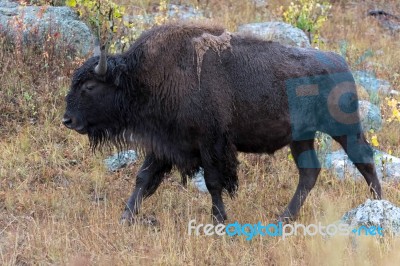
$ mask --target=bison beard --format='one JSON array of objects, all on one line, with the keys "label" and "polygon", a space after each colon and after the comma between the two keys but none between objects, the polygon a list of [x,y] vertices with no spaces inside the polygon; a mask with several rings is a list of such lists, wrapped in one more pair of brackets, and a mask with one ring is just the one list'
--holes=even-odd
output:
[{"label": "bison beard", "polygon": [[[256,153],[272,153],[289,144],[299,172],[299,184],[291,201],[279,218],[283,220],[294,218],[316,182],[320,167],[313,145],[316,130],[328,133],[340,143],[363,175],[375,197],[381,198],[381,188],[375,172],[371,148],[365,140],[358,121],[349,126],[346,120],[340,120],[343,124],[338,130],[333,126],[336,122],[327,116],[332,110],[337,113],[340,108],[331,101],[340,97],[329,90],[338,88],[347,93],[354,91],[347,106],[357,100],[354,81],[344,60],[338,55],[311,49],[305,49],[283,46],[277,43],[264,41],[253,36],[243,36],[229,33],[219,26],[207,24],[179,23],[156,27],[145,33],[123,54],[105,56],[105,52],[86,61],[74,74],[70,91],[66,98],[67,106],[63,121],[66,126],[88,136],[93,150],[106,146],[115,146],[120,149],[133,145],[145,155],[145,160],[137,176],[135,189],[128,201],[122,218],[131,221],[138,212],[143,199],[153,194],[172,167],[177,167],[183,176],[190,176],[202,166],[204,170],[206,185],[212,197],[212,213],[216,222],[223,222],[227,219],[221,192],[226,191],[233,197],[238,187],[237,172],[237,151]],[[347,84],[345,90],[337,84]],[[349,132],[341,130],[351,128]],[[304,102],[295,103],[299,99]]]}]

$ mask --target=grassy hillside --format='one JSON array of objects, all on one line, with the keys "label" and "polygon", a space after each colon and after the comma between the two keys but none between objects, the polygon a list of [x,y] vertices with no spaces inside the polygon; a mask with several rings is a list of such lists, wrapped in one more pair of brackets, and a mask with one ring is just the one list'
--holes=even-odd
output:
[{"label": "grassy hillside", "polygon": [[[123,226],[118,224],[125,202],[129,196],[141,161],[116,173],[107,173],[102,160],[110,154],[91,154],[86,137],[66,129],[60,122],[64,109],[64,97],[67,92],[72,71],[83,62],[86,58],[70,58],[54,50],[50,39],[42,49],[34,48],[10,47],[2,36],[0,43],[0,265],[7,265],[54,265],[146,265],[150,264],[177,265],[183,264],[194,265],[210,264],[224,265],[396,265],[400,260],[400,239],[388,236],[382,239],[362,237],[354,241],[348,237],[335,237],[328,239],[318,237],[294,236],[284,240],[270,237],[258,237],[249,242],[241,237],[224,237],[188,236],[187,229],[189,220],[196,219],[197,223],[209,223],[211,201],[208,194],[202,194],[192,187],[182,188],[178,173],[172,172],[154,195],[144,203],[143,214],[155,216],[160,223],[159,227],[141,225]],[[373,69],[378,77],[389,81],[395,88],[400,89],[400,49],[399,34],[393,35],[381,28],[375,19],[365,16],[368,10],[382,8],[400,16],[400,3],[396,0],[339,1],[332,1],[333,6],[328,19],[321,30],[321,37],[325,42],[318,45],[321,50],[339,51],[339,42],[345,40],[349,44],[345,57],[353,69]],[[288,157],[288,148],[284,148],[273,156],[239,155],[240,164],[239,171],[240,188],[236,199],[225,198],[229,221],[245,223],[271,222],[290,200],[297,185],[297,169]],[[305,224],[320,222],[326,224],[336,221],[347,211],[364,202],[370,196],[365,182],[357,182],[350,179],[339,180],[329,171],[323,170],[315,187],[302,209],[297,222]],[[248,1],[230,0],[226,1],[209,0],[190,2],[234,32],[238,24],[247,22],[282,19],[281,5],[287,5],[289,1],[270,0],[266,9],[257,9]],[[400,122],[385,122],[381,132],[367,134],[369,140],[375,133],[379,141],[379,149],[400,157]],[[400,206],[400,183],[391,181],[383,184],[384,198]],[[128,1],[120,0],[120,4],[132,6],[141,12],[149,12],[157,7],[158,1]],[[385,119],[392,115],[392,108],[386,104],[388,100],[382,95],[380,104]],[[357,66],[357,60],[370,48],[375,54]]]}]

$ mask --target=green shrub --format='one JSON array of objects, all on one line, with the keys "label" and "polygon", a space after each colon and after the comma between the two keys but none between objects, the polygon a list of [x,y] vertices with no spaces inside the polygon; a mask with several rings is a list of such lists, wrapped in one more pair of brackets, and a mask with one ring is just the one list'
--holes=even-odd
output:
[{"label": "green shrub", "polygon": [[296,27],[301,29],[308,34],[309,38],[312,43],[319,43],[319,31],[322,26],[328,17],[328,13],[332,6],[329,2],[321,0],[296,0],[293,2],[291,2],[289,6],[284,10],[283,15],[284,21],[293,25]]},{"label": "green shrub", "polygon": [[111,52],[119,52],[124,50],[126,42],[127,44],[133,36],[130,35],[119,38],[117,37],[122,35],[121,32],[128,32],[134,25],[131,23],[124,22],[125,7],[121,6],[110,0],[99,1],[93,0],[67,0],[66,5],[75,9],[83,20],[88,24],[99,39],[101,44],[106,44]]}]

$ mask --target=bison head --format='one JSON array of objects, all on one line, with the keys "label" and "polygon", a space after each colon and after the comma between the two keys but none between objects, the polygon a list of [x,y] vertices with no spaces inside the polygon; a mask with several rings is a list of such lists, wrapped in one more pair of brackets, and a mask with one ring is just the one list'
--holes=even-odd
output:
[{"label": "bison head", "polygon": [[122,143],[121,133],[126,127],[126,122],[123,114],[126,108],[125,92],[122,85],[126,70],[126,66],[124,60],[121,56],[111,56],[107,58],[105,50],[102,49],[101,55],[93,57],[88,60],[79,68],[74,72],[71,85],[70,90],[66,97],[66,111],[61,122],[68,128],[74,130],[81,134],[88,134],[91,146],[94,149],[104,144],[112,142],[113,144]]}]

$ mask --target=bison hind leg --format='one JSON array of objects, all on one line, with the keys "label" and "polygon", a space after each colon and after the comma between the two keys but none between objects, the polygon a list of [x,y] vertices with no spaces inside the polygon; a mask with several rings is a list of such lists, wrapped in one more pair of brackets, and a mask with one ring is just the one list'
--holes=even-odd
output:
[{"label": "bison hind leg", "polygon": [[348,155],[350,159],[364,177],[369,187],[371,192],[376,199],[381,199],[382,197],[381,186],[378,178],[376,172],[373,156],[373,151],[371,147],[367,142],[363,133],[355,135],[333,137],[343,148]]}]

